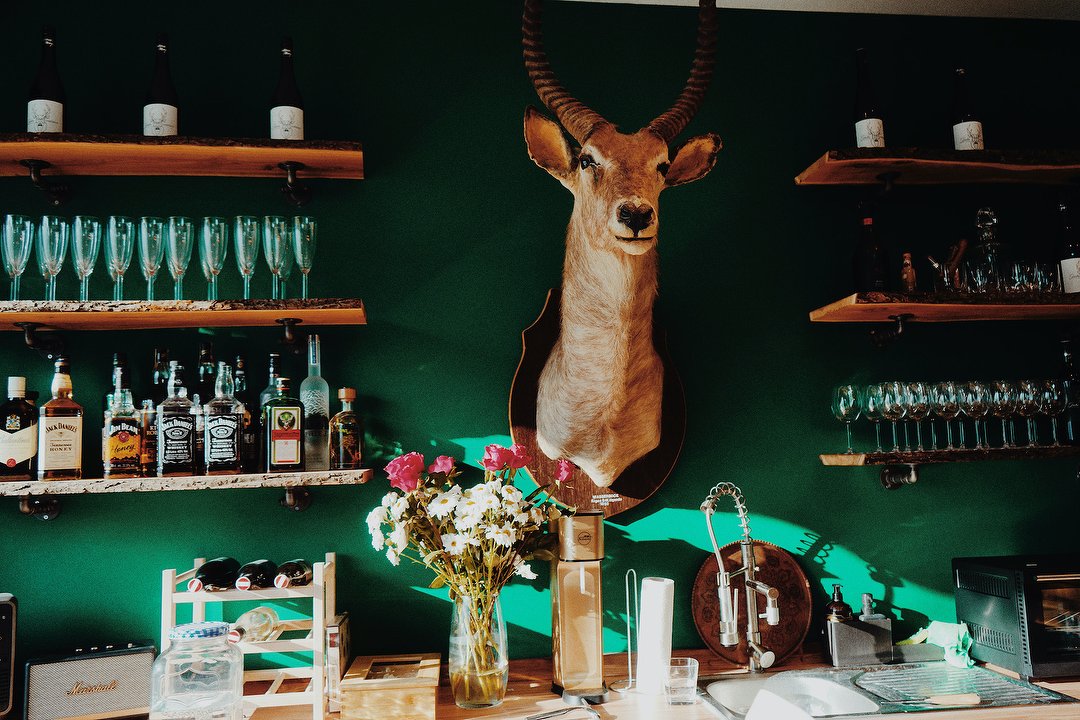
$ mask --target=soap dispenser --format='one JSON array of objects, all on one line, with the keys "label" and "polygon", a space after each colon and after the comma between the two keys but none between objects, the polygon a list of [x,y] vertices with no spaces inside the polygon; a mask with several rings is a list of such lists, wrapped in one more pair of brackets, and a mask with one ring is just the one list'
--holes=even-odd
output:
[{"label": "soap dispenser", "polygon": [[844,601],[841,591],[842,585],[834,583],[833,588],[832,600],[826,607],[826,620],[830,622],[845,622],[852,619],[853,615],[853,611],[850,605]]}]

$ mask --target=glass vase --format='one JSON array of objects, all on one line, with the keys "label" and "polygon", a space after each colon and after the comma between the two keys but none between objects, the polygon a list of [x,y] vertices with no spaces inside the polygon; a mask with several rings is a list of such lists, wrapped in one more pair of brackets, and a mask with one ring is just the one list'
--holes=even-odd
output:
[{"label": "glass vase", "polygon": [[473,598],[466,595],[454,599],[451,622],[448,660],[450,683],[455,702],[459,707],[473,709],[494,707],[501,703],[506,693],[508,674],[508,661],[505,626],[498,596]]}]

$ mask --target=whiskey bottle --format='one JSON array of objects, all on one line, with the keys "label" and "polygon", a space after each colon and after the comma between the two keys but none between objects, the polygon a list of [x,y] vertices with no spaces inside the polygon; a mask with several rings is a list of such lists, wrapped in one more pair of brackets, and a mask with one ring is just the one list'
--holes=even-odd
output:
[{"label": "whiskey bottle", "polygon": [[212,343],[208,342],[200,343],[197,369],[198,377],[191,399],[195,404],[204,405],[216,396],[216,365],[214,359]]},{"label": "whiskey bottle", "polygon": [[114,388],[112,405],[105,417],[106,438],[103,462],[105,477],[135,477],[140,474],[141,460],[140,436],[141,432],[141,420],[134,406],[130,389],[122,387],[122,369],[116,368],[114,372]]},{"label": "whiskey bottle", "polygon": [[277,569],[277,565],[270,560],[262,559],[245,564],[239,569],[235,583],[236,589],[243,590],[263,589],[273,587]]},{"label": "whiskey bottle", "polygon": [[27,108],[27,132],[64,132],[63,121],[65,94],[56,63],[55,34],[53,28],[48,26],[43,29],[42,52],[40,64],[29,92]]},{"label": "whiskey bottle", "polygon": [[157,476],[185,476],[195,474],[195,416],[193,412],[193,404],[187,395],[187,390],[184,385],[183,367],[179,361],[170,361],[169,396],[157,407]]},{"label": "whiskey bottle", "polygon": [[328,470],[329,466],[328,424],[329,420],[329,385],[321,375],[321,352],[319,335],[313,334],[308,337],[308,375],[301,383],[299,397],[304,407],[305,415],[304,420],[305,470],[316,471]]},{"label": "whiskey bottle", "polygon": [[157,457],[157,434],[156,409],[153,400],[147,399],[142,402],[142,407],[139,412],[140,424],[140,470],[143,476],[152,476],[156,473]]},{"label": "whiskey bottle", "polygon": [[230,557],[220,557],[208,561],[202,564],[196,569],[194,577],[188,582],[187,587],[189,592],[229,590],[234,587],[240,567],[239,562]]},{"label": "whiskey bottle", "polygon": [[303,102],[296,83],[293,62],[293,45],[291,37],[284,37],[281,44],[279,77],[278,83],[270,104],[270,139],[304,140],[304,117]]},{"label": "whiskey bottle", "polygon": [[59,356],[55,362],[53,379],[51,388],[52,398],[40,407],[38,429],[38,466],[37,475],[39,480],[79,479],[82,475],[82,438],[83,408],[73,400],[73,391],[70,373],[70,360],[65,356]]},{"label": "whiskey bottle", "polygon": [[[115,378],[116,370],[121,370],[121,387],[130,391],[130,373],[126,353],[122,352],[113,353],[112,370],[110,377]],[[110,383],[110,389],[103,397],[103,412],[107,412],[112,408],[114,393],[114,388],[112,383]]]},{"label": "whiskey bottle", "polygon": [[245,473],[255,473],[259,471],[258,408],[254,405],[247,381],[246,362],[242,355],[238,355],[235,362],[234,383],[234,395],[244,408],[241,425],[241,471]]},{"label": "whiskey bottle", "polygon": [[152,375],[152,388],[150,396],[153,402],[155,408],[168,397],[169,357],[169,350],[166,348],[162,349],[154,348],[154,365]]},{"label": "whiskey bottle", "polygon": [[217,474],[235,474],[241,472],[243,405],[233,396],[234,386],[231,367],[226,362],[219,362],[218,367],[215,394],[214,398],[204,406],[205,427],[204,444],[205,472],[210,475]]},{"label": "whiskey bottle", "polygon": [[340,388],[337,395],[342,403],[342,410],[331,419],[329,425],[329,468],[335,470],[358,469],[361,465],[363,454],[363,424],[353,409],[352,404],[356,398],[356,390],[352,388]]},{"label": "whiskey bottle", "polygon": [[280,377],[275,380],[275,396],[267,402],[262,411],[262,424],[266,447],[266,472],[297,472],[305,470],[305,463],[303,435],[304,427],[304,409],[301,402],[290,395],[290,378]]},{"label": "whiskey bottle", "polygon": [[7,379],[7,401],[0,406],[0,418],[4,422],[0,434],[0,480],[29,479],[34,474],[38,446],[37,409],[26,400],[26,377],[12,376]]},{"label": "whiskey bottle", "polygon": [[262,408],[275,394],[275,381],[281,374],[281,357],[280,353],[273,352],[269,354],[269,378],[268,385],[260,392],[258,408]]},{"label": "whiskey bottle", "polygon": [[312,581],[313,577],[312,567],[304,559],[296,559],[284,563],[277,568],[277,573],[274,579],[274,585],[279,588],[296,587],[309,585]]}]

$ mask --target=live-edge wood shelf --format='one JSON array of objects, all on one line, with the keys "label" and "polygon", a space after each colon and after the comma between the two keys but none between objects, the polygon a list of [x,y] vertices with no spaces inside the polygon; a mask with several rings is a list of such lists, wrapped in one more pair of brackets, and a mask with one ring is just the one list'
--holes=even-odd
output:
[{"label": "live-edge wood shelf", "polygon": [[1005,460],[1024,460],[1080,457],[1080,446],[1037,446],[1028,447],[976,449],[970,448],[965,449],[903,452],[820,454],[820,460],[824,466],[851,467],[897,465],[909,464],[914,465]]},{"label": "live-edge wood shelf", "polygon": [[879,185],[887,180],[896,184],[926,185],[951,184],[1017,183],[1055,185],[1070,184],[1080,179],[1080,152],[1056,150],[978,151],[960,151],[941,149],[902,148],[854,148],[828,151],[795,178],[797,185]]},{"label": "live-edge wood shelf", "polygon": [[910,315],[909,321],[926,322],[1059,320],[1080,319],[1080,295],[1053,293],[995,293],[991,294],[870,292],[854,294],[811,311],[809,315],[811,322],[857,323],[862,322],[888,322],[899,315]]},{"label": "live-edge wood shelf", "polygon": [[275,326],[278,320],[289,318],[299,320],[305,325],[366,325],[366,314],[363,302],[359,299],[330,298],[302,300],[230,300],[208,301],[191,300],[131,301],[0,301],[0,330],[21,330],[15,323],[33,323],[48,329],[67,330],[124,330],[170,328]]}]

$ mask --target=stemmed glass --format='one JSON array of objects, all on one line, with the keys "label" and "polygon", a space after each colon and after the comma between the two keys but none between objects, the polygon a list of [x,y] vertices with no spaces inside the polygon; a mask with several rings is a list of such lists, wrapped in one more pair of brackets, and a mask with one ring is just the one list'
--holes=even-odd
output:
[{"label": "stemmed glass", "polygon": [[308,275],[312,268],[316,245],[316,233],[317,225],[314,218],[305,216],[295,216],[293,220],[293,238],[296,264],[302,273],[302,280],[301,295],[302,299],[308,299]]},{"label": "stemmed glass", "polygon": [[1005,422],[1011,419],[1015,412],[1017,400],[1015,386],[1007,381],[1000,380],[989,383],[990,395],[990,411],[992,415],[1000,420],[1002,428],[1002,447],[1013,447],[1015,443],[1015,432],[1009,433]]},{"label": "stemmed glass", "polygon": [[93,270],[100,250],[101,240],[101,228],[100,221],[95,217],[78,215],[74,217],[72,239],[72,254],[77,274],[80,280],[80,301],[84,302],[88,301],[88,282]]},{"label": "stemmed glass", "polygon": [[1063,380],[1047,380],[1043,386],[1043,397],[1042,410],[1050,419],[1053,446],[1060,446],[1058,423],[1060,416],[1065,412],[1068,402],[1065,384]]},{"label": "stemmed glass", "polygon": [[246,300],[250,299],[250,282],[256,267],[259,251],[260,233],[259,218],[252,216],[237,216],[234,220],[234,238],[236,262],[238,270],[243,277],[243,298]]},{"label": "stemmed glass", "polygon": [[140,221],[139,234],[139,253],[141,269],[147,284],[147,300],[154,300],[154,280],[162,262],[165,245],[164,240],[165,221],[157,217],[141,217]]},{"label": "stemmed glass", "polygon": [[189,265],[194,243],[194,225],[189,217],[170,216],[166,230],[166,251],[169,269],[174,281],[174,300],[183,300],[182,281]]},{"label": "stemmed glass", "polygon": [[2,244],[0,248],[5,269],[11,278],[11,300],[18,300],[21,275],[25,270],[34,241],[34,223],[31,217],[26,216],[9,214],[4,217],[2,232]]},{"label": "stemmed glass", "polygon": [[1017,413],[1027,420],[1028,446],[1038,446],[1037,430],[1034,419],[1042,410],[1043,400],[1042,386],[1039,382],[1031,380],[1023,380],[1018,383],[1017,390]]},{"label": "stemmed glass", "polygon": [[866,386],[861,397],[861,408],[863,417],[873,424],[876,438],[876,452],[882,453],[881,434],[880,422],[882,419],[881,407],[882,399],[882,390],[880,384],[872,384]]},{"label": "stemmed glass", "polygon": [[38,262],[41,273],[46,280],[46,300],[52,301],[56,299],[55,287],[56,283],[56,276],[60,273],[67,249],[69,225],[65,218],[57,216],[43,216],[36,235],[36,246]]},{"label": "stemmed glass", "polygon": [[223,269],[227,253],[228,243],[228,223],[226,219],[221,217],[204,217],[200,237],[200,255],[202,267],[208,282],[207,300],[218,300],[217,277]]},{"label": "stemmed glass", "polygon": [[881,413],[883,418],[892,423],[893,445],[891,452],[900,452],[897,423],[904,418],[906,410],[906,402],[907,394],[906,389],[902,383],[895,381],[881,383]]},{"label": "stemmed glass", "polygon": [[287,218],[279,216],[265,216],[263,220],[263,249],[266,262],[273,276],[272,285],[272,299],[278,299],[280,294],[280,274],[286,262],[286,256],[291,251],[289,232],[289,227]]},{"label": "stemmed glass", "polygon": [[288,283],[295,264],[294,253],[287,249],[285,254],[280,272],[280,280],[279,299],[287,299],[288,295]]},{"label": "stemmed glass", "polygon": [[861,412],[857,388],[853,385],[848,384],[837,387],[833,392],[832,405],[832,411],[837,420],[844,422],[846,427],[848,448],[845,454],[854,454],[852,440],[851,423],[858,418]]},{"label": "stemmed glass", "polygon": [[[960,410],[958,393],[955,383],[951,381],[942,381],[930,387],[930,404],[934,414],[943,419],[945,423],[947,444],[945,449],[950,451],[956,449],[953,443],[953,436],[950,422],[958,417]],[[962,421],[960,427],[960,443],[962,448],[964,443]]]},{"label": "stemmed glass", "polygon": [[930,412],[930,403],[929,392],[924,382],[910,382],[907,387],[908,398],[907,407],[907,416],[915,423],[917,438],[917,451],[923,451],[924,449],[921,432],[921,421],[927,418]]},{"label": "stemmed glass", "polygon": [[121,216],[109,216],[105,248],[106,263],[114,283],[114,295],[113,299],[118,301],[123,299],[123,278],[130,264],[135,244],[135,228],[134,223],[130,218]]},{"label": "stemmed glass", "polygon": [[[985,433],[985,418],[988,414],[990,409],[989,391],[986,385],[979,381],[972,381],[961,387],[961,411],[973,420],[975,432],[975,449],[981,449],[985,447],[983,440]],[[980,435],[980,422],[984,423],[984,431]]]}]

